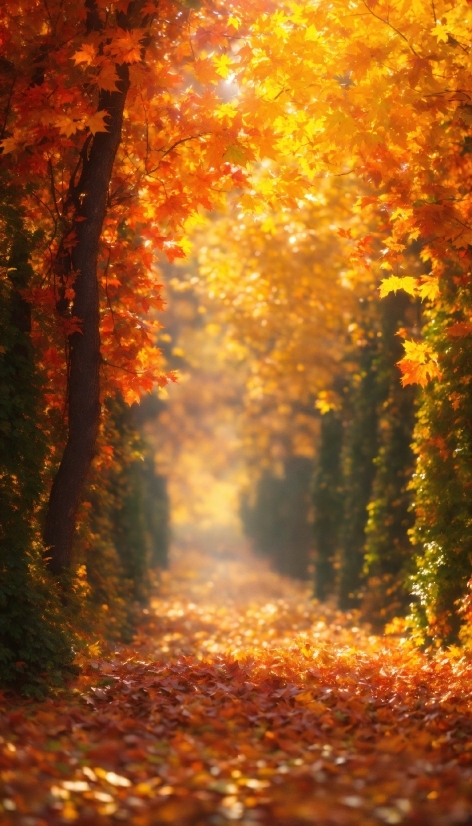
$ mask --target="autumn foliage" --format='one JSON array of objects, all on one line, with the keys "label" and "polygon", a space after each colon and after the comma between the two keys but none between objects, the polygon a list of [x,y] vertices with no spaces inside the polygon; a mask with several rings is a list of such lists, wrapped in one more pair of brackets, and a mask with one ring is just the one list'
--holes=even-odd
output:
[{"label": "autumn foliage", "polygon": [[[126,823],[193,826],[338,824],[452,826],[470,821],[472,588],[471,488],[472,10],[471,0],[332,0],[328,3],[303,0],[8,0],[0,10],[0,772],[0,820],[8,826]],[[216,540],[220,516],[231,509],[235,531],[237,500],[246,539]],[[171,520],[195,531],[168,556]],[[218,494],[202,517],[210,477]]]}]

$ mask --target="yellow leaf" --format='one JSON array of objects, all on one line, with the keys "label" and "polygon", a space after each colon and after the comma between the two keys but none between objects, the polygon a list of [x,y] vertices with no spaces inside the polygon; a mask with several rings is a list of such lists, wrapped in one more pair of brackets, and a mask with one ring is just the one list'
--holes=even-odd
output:
[{"label": "yellow leaf", "polygon": [[59,115],[54,118],[53,125],[59,129],[60,134],[69,137],[77,132],[78,128],[81,126],[80,122],[73,120],[70,116],[64,115]]},{"label": "yellow leaf", "polygon": [[229,76],[232,66],[232,61],[230,57],[226,54],[222,54],[213,58],[216,67],[216,71],[219,75],[225,79]]},{"label": "yellow leaf", "polygon": [[437,277],[424,277],[421,284],[418,287],[418,292],[421,298],[425,300],[435,300],[439,293],[439,285]]},{"label": "yellow leaf", "polygon": [[404,345],[406,357],[419,363],[426,363],[429,359],[436,360],[436,357],[430,345],[426,342],[418,342],[411,340],[405,340]]},{"label": "yellow leaf", "polygon": [[98,132],[107,132],[109,131],[104,121],[105,117],[109,117],[109,113],[105,110],[100,110],[88,118],[86,124],[94,136]]},{"label": "yellow leaf", "polygon": [[444,27],[438,25],[432,29],[432,34],[436,38],[438,42],[448,42],[448,33]]},{"label": "yellow leaf", "polygon": [[395,292],[399,289],[402,289],[411,295],[416,295],[417,287],[417,281],[414,277],[408,276],[399,277],[397,276],[389,276],[388,278],[383,279],[379,288],[380,295],[381,299],[391,292]]},{"label": "yellow leaf", "polygon": [[431,346],[428,342],[419,342],[404,340],[405,357],[397,363],[402,373],[402,382],[403,386],[416,383],[424,387],[429,381],[440,376],[440,371],[437,362],[437,355]]},{"label": "yellow leaf", "polygon": [[315,25],[310,25],[307,29],[305,33],[305,40],[308,41],[316,41],[321,38],[320,37],[321,35]]}]

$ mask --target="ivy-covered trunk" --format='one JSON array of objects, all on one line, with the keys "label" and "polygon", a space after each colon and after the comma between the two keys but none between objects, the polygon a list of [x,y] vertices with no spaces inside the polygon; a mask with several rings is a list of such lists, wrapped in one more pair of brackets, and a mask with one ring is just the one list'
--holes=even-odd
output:
[{"label": "ivy-covered trunk", "polygon": [[322,416],[317,471],[314,484],[315,576],[315,594],[320,600],[336,592],[341,608],[361,607],[364,617],[380,627],[395,616],[405,614],[409,600],[408,579],[413,554],[409,533],[413,523],[410,486],[414,463],[411,444],[415,413],[414,408],[415,390],[401,387],[400,372],[395,363],[402,357],[402,345],[397,333],[400,327],[416,324],[416,308],[406,294],[400,293],[371,304],[360,348],[350,356],[354,367],[347,386],[339,394],[338,409],[329,411]]},{"label": "ivy-covered trunk", "polygon": [[344,471],[344,504],[341,537],[339,592],[339,604],[343,610],[360,605],[361,587],[363,583],[363,573],[367,517],[367,508],[371,497],[375,471],[374,461],[378,451],[378,419],[379,405],[383,395],[383,388],[379,387],[377,359],[378,349],[377,340],[373,332],[359,354],[359,376],[354,379],[347,401],[351,411],[351,416],[347,429],[343,455]]},{"label": "ivy-covered trunk", "polygon": [[35,365],[35,355],[30,336],[31,322],[30,306],[23,296],[30,283],[33,274],[29,259],[35,239],[25,230],[23,217],[16,205],[17,190],[2,179],[2,199],[0,205],[0,535],[0,682],[4,686],[20,687],[28,695],[39,696],[44,686],[60,682],[63,672],[70,666],[73,656],[70,640],[64,628],[60,609],[51,590],[42,561],[36,516],[44,490],[43,471],[47,447],[41,412],[41,377]]},{"label": "ivy-covered trunk", "polygon": [[284,464],[284,476],[277,476],[269,471],[265,472],[257,484],[253,504],[244,501],[241,511],[245,531],[252,541],[255,552],[270,558],[277,570],[284,574],[302,579],[306,578],[313,543],[310,517],[311,495],[311,485],[313,473],[313,464],[311,460],[300,456],[291,456]]},{"label": "ivy-covered trunk", "polygon": [[[421,393],[415,436],[415,448],[418,458],[414,482],[416,521],[413,537],[417,550],[413,587],[417,600],[413,612],[418,635],[428,642],[434,639],[439,644],[451,644],[462,638],[470,641],[471,602],[469,587],[472,573],[472,339],[466,328],[472,312],[472,290],[469,284],[451,274],[441,278],[441,294],[438,308],[431,312],[425,335],[439,353],[441,379],[428,384]],[[465,335],[448,335],[447,328],[458,322],[465,322]]]},{"label": "ivy-covered trunk", "polygon": [[414,471],[414,456],[412,446],[415,411],[416,386],[402,387],[397,363],[403,355],[402,343],[397,334],[399,327],[411,327],[416,321],[416,308],[406,292],[388,295],[380,304],[381,330],[381,345],[378,358],[378,381],[383,388],[386,396],[380,405],[378,413],[378,432],[379,450],[374,462],[376,470],[368,510],[368,519],[366,527],[365,558],[366,585],[362,600],[362,615],[379,628],[396,616],[404,616],[411,601],[409,577],[412,570],[413,550],[409,534],[414,522],[410,484]]},{"label": "ivy-covered trunk", "polygon": [[322,416],[320,426],[320,437],[313,494],[314,516],[313,533],[314,531],[315,565],[314,594],[317,599],[323,600],[334,594],[336,582],[336,565],[339,548],[340,529],[343,512],[343,479],[341,458],[344,432],[342,410],[330,410]]}]

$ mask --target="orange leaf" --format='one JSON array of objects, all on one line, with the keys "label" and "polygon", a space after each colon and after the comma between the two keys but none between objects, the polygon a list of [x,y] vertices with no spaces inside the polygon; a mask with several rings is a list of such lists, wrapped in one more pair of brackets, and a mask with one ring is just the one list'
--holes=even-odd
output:
[{"label": "orange leaf", "polygon": [[93,115],[89,116],[86,123],[92,134],[94,135],[98,132],[109,132],[108,128],[105,123],[105,118],[109,117],[109,113],[105,110],[100,110]]}]

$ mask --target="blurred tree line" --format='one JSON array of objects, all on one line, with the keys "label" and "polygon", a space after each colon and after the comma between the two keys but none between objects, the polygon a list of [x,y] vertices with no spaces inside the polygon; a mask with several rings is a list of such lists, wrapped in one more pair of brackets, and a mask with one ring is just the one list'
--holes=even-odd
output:
[{"label": "blurred tree line", "polygon": [[[435,582],[445,603],[452,631],[443,630],[437,639],[456,639],[469,603],[461,608],[471,570],[465,526],[468,512],[451,468],[428,466],[426,474],[418,471],[428,459],[431,432],[421,423],[435,421],[442,433],[451,389],[445,391],[443,412],[431,385],[419,392],[417,385],[402,386],[398,364],[403,355],[402,337],[419,339],[423,332],[438,339],[440,318],[402,289],[381,299],[377,289],[383,273],[371,265],[380,258],[385,229],[382,215],[372,210],[367,241],[361,232],[350,185],[321,184],[317,200],[300,204],[296,214],[287,209],[233,222],[230,213],[206,230],[199,248],[199,288],[225,326],[230,364],[237,368],[249,363],[242,405],[241,425],[250,478],[243,491],[240,512],[245,531],[256,553],[269,557],[280,572],[313,581],[313,595],[320,600],[333,598],[343,610],[355,608],[377,631],[396,618],[406,618],[422,642]],[[435,509],[443,497],[434,480],[441,478],[444,497],[441,547],[450,546],[449,563],[439,573],[428,566],[428,546],[423,543],[441,529]],[[405,253],[410,271],[420,276],[424,269],[419,244],[412,244]],[[466,438],[467,428],[456,429],[462,405],[458,395],[457,411],[447,439]],[[447,525],[452,513],[448,500],[455,490],[455,519],[461,529],[454,541]],[[451,342],[446,349],[455,383],[461,384]],[[465,548],[462,556],[453,552],[451,542],[459,543]],[[344,226],[333,232],[333,214]],[[460,448],[465,459],[470,453],[466,444]]]},{"label": "blurred tree line", "polygon": [[364,617],[380,629],[394,617],[405,615],[411,600],[408,584],[413,556],[409,532],[413,524],[411,481],[414,467],[414,457],[411,445],[415,416],[415,390],[411,387],[401,388],[397,363],[402,353],[401,342],[396,335],[398,328],[412,323],[416,309],[407,295],[401,294],[370,302],[367,323],[362,329],[362,338],[350,355],[351,373],[338,377],[332,403],[319,417],[319,435],[315,459],[291,456],[279,474],[266,470],[257,482],[251,497],[247,494],[242,498],[241,513],[245,531],[257,552],[270,558],[280,572],[304,579],[314,575],[314,594],[319,601],[335,596],[341,609],[360,608]]}]

